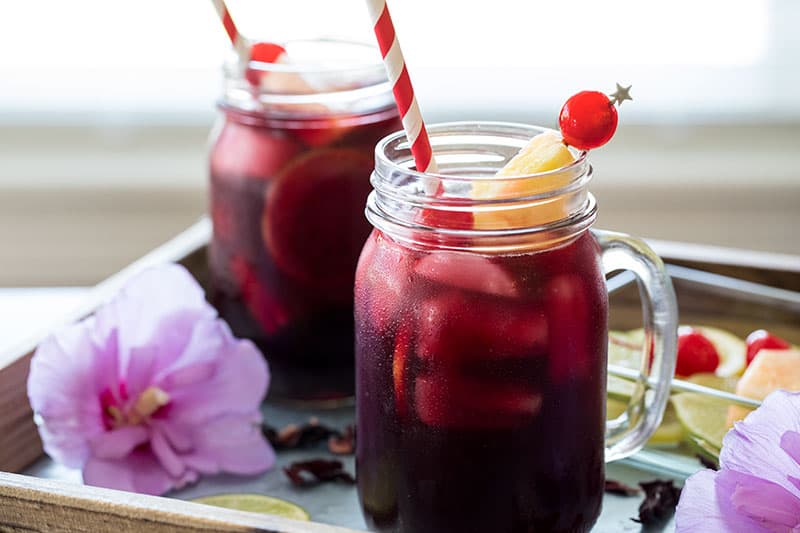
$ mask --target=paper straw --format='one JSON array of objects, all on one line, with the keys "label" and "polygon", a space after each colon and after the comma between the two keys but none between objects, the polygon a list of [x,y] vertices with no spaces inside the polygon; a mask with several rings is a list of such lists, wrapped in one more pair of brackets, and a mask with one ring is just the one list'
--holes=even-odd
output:
[{"label": "paper straw", "polygon": [[224,0],[211,0],[216,10],[226,32],[233,46],[240,58],[242,64],[245,65],[249,62],[250,57],[250,43],[239,31],[234,22],[228,10]]},{"label": "paper straw", "polygon": [[390,83],[392,84],[394,96],[411,149],[417,170],[434,173],[438,172],[431,145],[414,92],[388,8],[385,0],[367,0],[367,3],[375,33]]}]

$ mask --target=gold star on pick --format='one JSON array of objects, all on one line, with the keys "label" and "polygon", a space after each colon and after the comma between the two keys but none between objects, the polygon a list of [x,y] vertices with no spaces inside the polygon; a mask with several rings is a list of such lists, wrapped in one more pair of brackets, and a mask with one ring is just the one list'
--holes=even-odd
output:
[{"label": "gold star on pick", "polygon": [[611,98],[614,103],[621,106],[622,103],[626,100],[633,100],[629,93],[632,86],[624,87],[617,83],[616,84],[616,91],[610,95]]}]

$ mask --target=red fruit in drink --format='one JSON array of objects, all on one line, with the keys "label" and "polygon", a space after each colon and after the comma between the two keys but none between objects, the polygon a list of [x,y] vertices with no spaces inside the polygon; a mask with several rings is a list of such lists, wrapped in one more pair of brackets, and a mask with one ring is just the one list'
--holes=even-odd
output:
[{"label": "red fruit in drink", "polygon": [[708,338],[698,331],[689,327],[680,327],[678,333],[676,375],[683,376],[690,376],[697,373],[712,373],[716,371],[720,361],[720,357],[715,346]]},{"label": "red fruit in drink", "polygon": [[566,144],[584,150],[596,148],[608,142],[616,131],[618,120],[618,114],[613,102],[607,95],[597,91],[582,91],[569,98],[562,108],[559,117],[559,125]]},{"label": "red fruit in drink", "polygon": [[537,415],[541,407],[542,398],[540,393],[527,387],[514,384],[507,384],[456,375],[436,375],[418,376],[415,381],[414,397],[417,416],[424,423],[430,426],[445,428],[472,429],[489,429],[507,428],[529,423],[531,418]]},{"label": "red fruit in drink", "polygon": [[509,359],[525,359],[545,354],[547,342],[547,322],[541,309],[531,306],[523,306],[515,303],[494,301],[475,296],[471,297],[455,290],[439,294],[422,302],[418,309],[416,353],[430,368],[444,369],[463,368],[470,366],[492,366]]},{"label": "red fruit in drink", "polygon": [[210,157],[211,175],[221,179],[236,179],[249,178],[266,179],[270,178],[288,163],[300,150],[300,146],[284,133],[273,129],[261,128],[232,121],[228,121],[220,133]]},{"label": "red fruit in drink", "polygon": [[[276,63],[286,51],[284,47],[276,43],[262,42],[257,42],[252,45],[250,51],[250,60],[255,62],[270,63]],[[262,78],[266,73],[260,70],[248,67],[245,74],[246,78],[251,85],[258,86]]]},{"label": "red fruit in drink", "polygon": [[790,349],[791,345],[785,340],[765,330],[761,329],[752,332],[747,336],[746,341],[747,350],[746,355],[746,364],[749,366],[757,354],[762,349],[775,349],[777,350]]},{"label": "red fruit in drink", "polygon": [[395,346],[392,363],[393,373],[394,395],[396,412],[400,418],[404,418],[408,415],[407,380],[407,369],[409,354],[411,349],[412,333],[412,329],[408,323],[403,323],[399,328],[395,340]]},{"label": "red fruit in drink", "polygon": [[357,150],[342,148],[330,148],[312,152],[294,161],[278,175],[268,189],[261,227],[263,239],[274,262],[288,275],[347,300],[352,299],[353,278],[359,253],[369,232],[369,226],[363,214],[364,205],[370,189],[369,176],[373,162],[369,155]]},{"label": "red fruit in drink", "polygon": [[291,318],[288,312],[275,298],[271,296],[262,283],[255,268],[246,260],[240,256],[233,256],[230,261],[230,271],[238,282],[238,286],[241,292],[241,297],[250,314],[267,334],[273,334],[287,324]]},{"label": "red fruit in drink", "polygon": [[430,280],[453,287],[493,295],[512,298],[518,294],[515,282],[511,275],[499,265],[492,262],[487,258],[468,253],[439,251],[426,256],[419,261],[414,269],[415,273]]}]

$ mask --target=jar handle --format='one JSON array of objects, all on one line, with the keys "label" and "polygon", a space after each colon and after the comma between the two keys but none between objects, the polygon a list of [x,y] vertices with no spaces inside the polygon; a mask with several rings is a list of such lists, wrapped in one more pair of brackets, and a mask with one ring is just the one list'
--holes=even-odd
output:
[{"label": "jar handle", "polygon": [[673,287],[662,261],[643,241],[624,234],[598,230],[592,231],[602,250],[602,261],[606,274],[622,270],[629,270],[635,275],[642,301],[644,338],[638,378],[635,382],[626,411],[614,420],[607,422],[605,458],[607,462],[627,457],[641,449],[660,425],[670,394],[670,383],[675,370],[676,358],[678,310]]}]

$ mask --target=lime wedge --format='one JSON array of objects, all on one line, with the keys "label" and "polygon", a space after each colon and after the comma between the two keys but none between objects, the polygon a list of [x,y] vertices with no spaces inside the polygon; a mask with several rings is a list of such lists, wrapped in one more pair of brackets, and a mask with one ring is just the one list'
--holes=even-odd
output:
[{"label": "lime wedge", "polygon": [[699,385],[731,393],[735,392],[738,381],[738,378],[734,377],[721,377],[714,373],[698,373],[686,378],[686,380]]},{"label": "lime wedge", "polygon": [[296,520],[306,521],[310,520],[310,516],[306,510],[292,502],[264,495],[248,493],[230,493],[202,497],[191,500],[198,503],[230,509],[242,511],[273,515]]},{"label": "lime wedge", "polygon": [[722,441],[729,428],[727,424],[728,406],[725,402],[711,401],[703,395],[692,393],[682,393],[673,396],[671,400],[676,412],[678,419],[684,427],[687,433],[691,436],[704,441],[709,445],[718,449],[722,448]]},{"label": "lime wedge", "polygon": [[[684,430],[683,426],[678,420],[675,412],[671,405],[668,404],[661,424],[648,441],[648,445],[656,447],[671,447],[679,445],[683,441],[684,435]],[[609,398],[607,401],[607,419],[611,419],[615,418],[624,412],[628,403]]]}]

